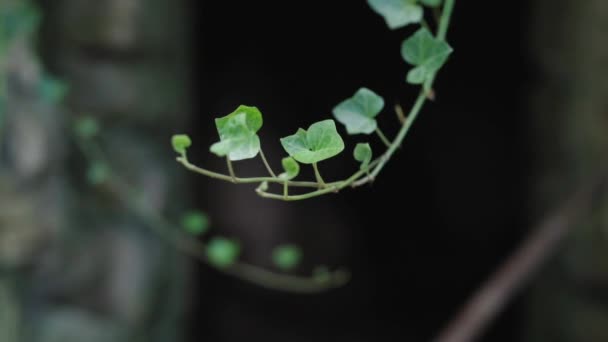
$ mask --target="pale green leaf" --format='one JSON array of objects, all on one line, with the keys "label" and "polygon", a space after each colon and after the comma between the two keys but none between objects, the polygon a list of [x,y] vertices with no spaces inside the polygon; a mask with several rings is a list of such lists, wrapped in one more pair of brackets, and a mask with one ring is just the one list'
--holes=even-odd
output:
[{"label": "pale green leaf", "polygon": [[74,128],[75,132],[80,138],[85,139],[91,139],[98,135],[100,129],[98,121],[94,118],[89,116],[85,116],[80,118],[75,121]]},{"label": "pale green leaf", "polygon": [[207,246],[206,254],[210,264],[219,268],[227,268],[235,263],[240,253],[240,247],[237,243],[232,240],[220,237],[217,237],[210,240]]},{"label": "pale green leaf", "polygon": [[215,120],[216,125],[220,138],[220,142],[213,144],[210,149],[212,152],[221,157],[228,156],[230,160],[235,161],[254,158],[259,153],[260,147],[260,140],[257,133],[263,124],[262,114],[256,107],[242,106],[237,108],[234,112],[224,117]]},{"label": "pale green leaf", "polygon": [[96,186],[106,182],[110,175],[110,171],[106,163],[99,161],[94,161],[89,167],[86,174],[87,180],[90,184]]},{"label": "pale green leaf", "polygon": [[54,104],[60,102],[64,98],[68,91],[68,85],[64,82],[46,75],[41,78],[39,85],[39,90],[42,97],[45,102]]},{"label": "pale green leaf", "polygon": [[206,214],[199,211],[193,211],[186,214],[182,217],[181,224],[182,228],[187,232],[193,235],[202,235],[208,231],[209,227],[209,220]]},{"label": "pale green leaf", "polygon": [[354,159],[362,163],[361,164],[360,168],[362,169],[366,168],[369,164],[371,160],[373,155],[371,147],[369,143],[361,143],[357,144],[354,150]]},{"label": "pale green leaf", "polygon": [[275,248],[273,252],[272,257],[274,263],[278,268],[282,270],[287,271],[294,269],[300,262],[302,258],[302,253],[299,247],[292,245],[282,245]]},{"label": "pale green leaf", "polygon": [[412,36],[403,42],[401,51],[404,60],[416,67],[408,73],[407,82],[414,84],[421,84],[432,78],[435,74],[445,63],[453,50],[446,42],[436,38],[425,28],[421,28]]},{"label": "pale green leaf", "polygon": [[300,167],[297,161],[291,157],[287,157],[282,159],[282,165],[283,167],[285,172],[279,175],[279,178],[287,180],[290,180],[294,178],[298,175],[300,171]]},{"label": "pale green leaf", "polygon": [[188,147],[189,148],[192,144],[192,142],[189,136],[184,134],[179,134],[177,135],[173,135],[171,140],[173,149],[178,153],[181,154],[185,154]]},{"label": "pale green leaf", "polygon": [[344,150],[344,142],[336,129],[335,122],[330,119],[312,124],[308,130],[299,129],[295,134],[281,139],[281,143],[288,154],[300,163],[309,164],[316,163],[333,157]]},{"label": "pale green leaf", "polygon": [[418,23],[423,19],[423,8],[417,4],[415,0],[368,0],[368,3],[371,8],[385,19],[386,23],[390,29],[397,29],[405,26],[409,24]]},{"label": "pale green leaf", "polygon": [[366,88],[361,88],[350,98],[342,102],[333,109],[333,115],[337,120],[346,126],[348,134],[370,134],[374,132],[377,126],[375,118],[381,111],[384,107],[384,99],[372,91]]}]

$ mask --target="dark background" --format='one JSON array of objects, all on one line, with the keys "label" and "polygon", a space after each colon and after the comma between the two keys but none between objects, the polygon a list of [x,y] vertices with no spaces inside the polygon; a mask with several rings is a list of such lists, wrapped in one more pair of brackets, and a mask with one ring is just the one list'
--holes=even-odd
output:
[{"label": "dark background", "polygon": [[[427,104],[401,150],[371,187],[294,205],[293,214],[307,219],[306,233],[297,235],[307,255],[316,254],[322,263],[325,251],[315,249],[315,238],[324,234],[319,227],[328,220],[327,207],[348,225],[349,234],[341,236],[346,247],[337,260],[354,273],[349,286],[316,296],[290,295],[264,290],[221,275],[201,264],[198,271],[199,289],[191,318],[193,339],[200,335],[211,341],[372,341],[390,338],[409,341],[429,341],[472,293],[520,241],[530,223],[526,211],[527,178],[530,157],[526,154],[526,87],[533,78],[526,51],[526,1],[515,1],[497,8],[497,3],[470,0],[458,2],[447,40],[456,50],[436,81],[437,101]],[[266,117],[261,137],[272,163],[279,166],[278,138],[330,115],[332,107],[365,85],[385,97],[388,106],[380,117],[380,125],[392,137],[399,126],[391,109],[396,102],[409,109],[419,89],[404,83],[408,67],[400,57],[400,44],[414,29],[389,30],[379,16],[372,12],[364,1],[322,1],[286,2],[237,0],[233,1],[193,1],[194,33],[192,40],[196,70],[192,73],[196,113],[194,132],[204,143],[216,139],[211,118],[227,114],[240,104],[257,105]],[[517,341],[523,307],[516,300],[491,328],[482,341]],[[347,149],[342,157],[323,166],[327,179],[346,174],[354,168]],[[222,184],[197,197],[201,207],[208,208],[212,217],[223,210],[214,202],[214,191],[231,185]],[[196,178],[200,187],[210,186],[207,180]],[[382,148],[372,136],[376,152]],[[348,146],[359,140],[348,138]]]}]

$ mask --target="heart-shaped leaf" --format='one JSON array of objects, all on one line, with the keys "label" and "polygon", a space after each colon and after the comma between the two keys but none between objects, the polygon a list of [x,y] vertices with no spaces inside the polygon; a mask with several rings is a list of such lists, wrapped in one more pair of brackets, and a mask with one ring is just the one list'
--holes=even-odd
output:
[{"label": "heart-shaped leaf", "polygon": [[330,119],[312,124],[307,131],[301,128],[293,135],[285,137],[281,139],[281,144],[288,154],[300,163],[309,164],[316,163],[335,156],[344,150],[344,143],[336,128],[335,122]]},{"label": "heart-shaped leaf", "polygon": [[208,243],[207,250],[207,257],[210,263],[215,266],[221,268],[225,268],[230,266],[234,264],[238,257],[240,253],[240,249],[239,245],[235,242],[231,240],[224,238],[218,237],[213,239]]},{"label": "heart-shaped leaf", "polygon": [[282,163],[283,169],[284,167],[285,172],[279,175],[279,178],[287,180],[290,180],[294,178],[298,175],[300,171],[300,167],[297,161],[291,157],[285,157],[287,158],[283,158]]},{"label": "heart-shaped leaf", "polygon": [[262,127],[263,121],[261,112],[255,107],[243,106],[237,108],[234,112],[224,117],[215,120],[216,126],[220,137],[220,141],[212,145],[210,151],[221,157],[228,156],[230,160],[235,161],[253,158],[259,153],[260,147],[260,140],[256,132]]},{"label": "heart-shaped leaf", "polygon": [[300,263],[302,257],[302,253],[299,247],[292,245],[282,245],[274,249],[272,256],[274,264],[280,269],[286,271],[292,270],[294,268]]},{"label": "heart-shaped leaf", "polygon": [[354,150],[354,159],[362,163],[361,164],[360,168],[363,169],[367,167],[371,161],[373,153],[371,147],[369,143],[361,143],[357,144]]},{"label": "heart-shaped leaf", "polygon": [[374,92],[366,88],[361,88],[355,93],[353,97],[342,102],[333,109],[333,115],[337,120],[346,126],[348,134],[370,134],[374,132],[377,126],[375,118],[381,111],[384,107],[384,99]]},{"label": "heart-shaped leaf", "polygon": [[422,84],[434,76],[437,71],[444,65],[453,50],[446,42],[435,38],[426,28],[422,28],[402,43],[402,57],[408,62],[416,67],[407,74],[407,82],[414,84]]},{"label": "heart-shaped leaf", "polygon": [[405,26],[409,24],[418,23],[423,19],[423,9],[420,5],[416,4],[416,0],[367,0],[370,7],[384,18],[389,28],[394,30]]}]

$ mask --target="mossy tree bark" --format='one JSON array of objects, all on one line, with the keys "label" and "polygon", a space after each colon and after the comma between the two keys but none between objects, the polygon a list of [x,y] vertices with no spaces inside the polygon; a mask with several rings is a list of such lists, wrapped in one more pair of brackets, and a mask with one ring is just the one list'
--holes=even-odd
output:
[{"label": "mossy tree bark", "polygon": [[[8,81],[6,111],[2,110],[3,129],[0,135],[0,322],[0,338],[3,342],[32,341],[48,342],[180,341],[188,268],[184,258],[148,230],[140,219],[107,193],[85,181],[86,165],[72,138],[71,128],[73,117],[84,114],[94,116],[101,124],[102,132],[99,138],[114,171],[140,192],[138,196],[150,210],[175,213],[184,208],[178,180],[185,178],[173,173],[182,171],[174,164],[168,143],[170,135],[182,126],[189,112],[186,80],[188,31],[183,1],[161,0],[111,0],[97,1],[61,0],[40,2],[45,17],[38,34],[42,42],[42,58],[38,57],[39,51],[35,31],[17,37],[1,67]],[[42,100],[39,90],[47,68],[70,88],[63,106],[53,105]],[[30,2],[23,0],[0,2],[0,11]]]}]

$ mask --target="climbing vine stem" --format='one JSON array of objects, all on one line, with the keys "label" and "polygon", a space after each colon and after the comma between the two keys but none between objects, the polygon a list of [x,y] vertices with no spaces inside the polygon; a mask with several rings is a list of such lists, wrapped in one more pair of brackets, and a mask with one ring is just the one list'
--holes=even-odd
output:
[{"label": "climbing vine stem", "polygon": [[[368,88],[360,88],[353,97],[344,101],[334,108],[333,113],[336,120],[345,125],[350,135],[375,133],[387,149],[371,162],[371,150],[367,151],[361,168],[351,176],[342,180],[326,183],[320,174],[318,163],[335,156],[344,150],[344,143],[337,131],[333,120],[326,120],[315,123],[306,130],[301,128],[294,134],[281,139],[281,143],[288,154],[297,162],[313,165],[315,181],[295,181],[276,176],[261,149],[257,133],[262,125],[262,114],[256,107],[241,106],[231,114],[215,120],[221,141],[211,146],[211,152],[227,159],[229,176],[204,169],[191,163],[186,156],[185,149],[191,144],[188,136],[182,136],[188,140],[188,145],[174,144],[173,148],[182,155],[176,159],[187,169],[206,176],[238,184],[257,183],[265,185],[257,187],[256,191],[261,197],[286,201],[294,201],[307,199],[338,192],[347,187],[356,187],[373,182],[391,159],[408,134],[427,100],[435,98],[433,84],[437,74],[452,52],[452,48],[446,43],[446,37],[456,0],[444,0],[439,17],[436,35],[430,33],[428,24],[421,18],[417,20],[422,27],[402,43],[402,53],[404,60],[416,67],[407,74],[408,83],[420,85],[421,89],[407,117],[399,105],[395,106],[395,111],[401,125],[395,138],[391,140],[383,133],[375,119],[384,107],[384,100]],[[259,177],[237,178],[232,169],[231,160],[249,159],[254,157],[259,153],[271,177]],[[391,28],[400,28],[416,21],[412,20],[401,21],[404,17],[395,18],[393,12],[386,10],[386,0],[367,0],[371,7],[384,17]],[[289,195],[289,187],[317,188],[303,194]],[[277,183],[282,185],[282,193],[268,193],[268,183]],[[400,10],[407,11],[413,10],[410,4]],[[416,4],[413,8],[417,11],[422,5]]]}]

